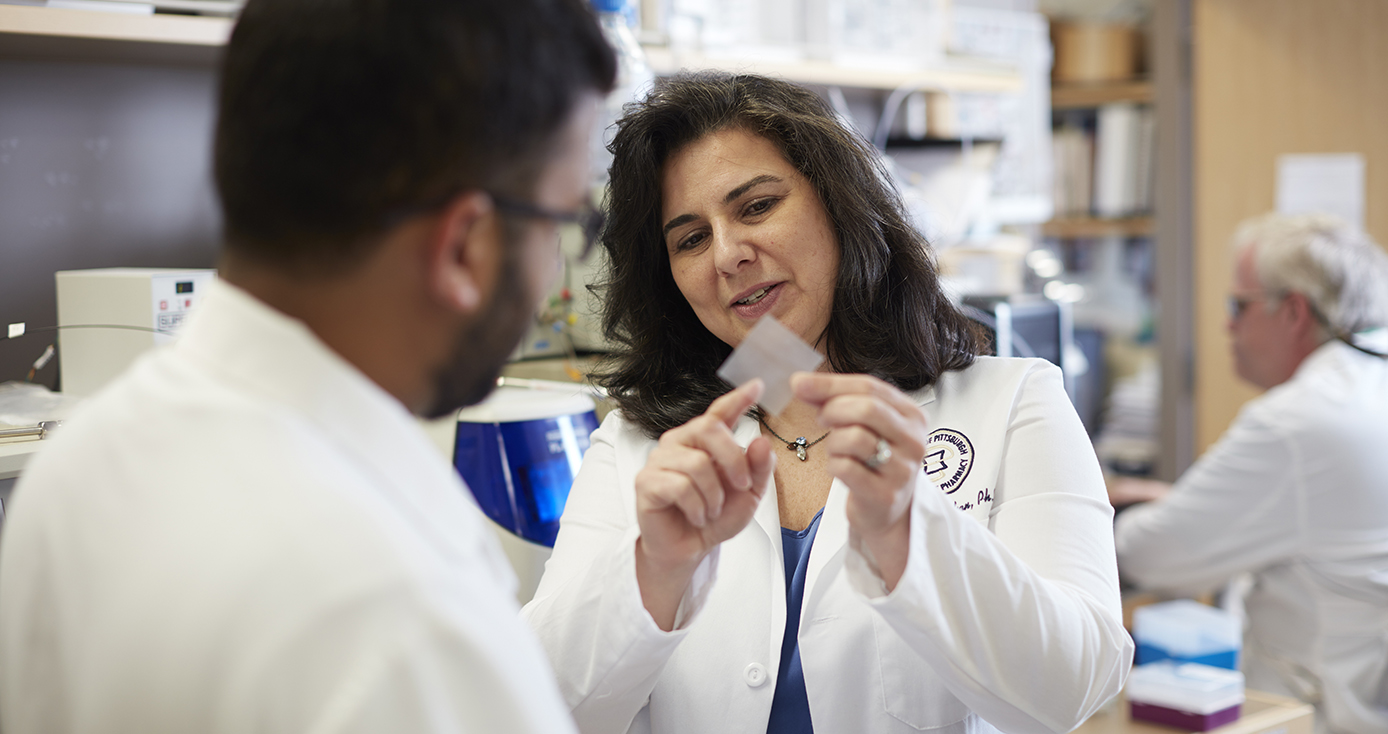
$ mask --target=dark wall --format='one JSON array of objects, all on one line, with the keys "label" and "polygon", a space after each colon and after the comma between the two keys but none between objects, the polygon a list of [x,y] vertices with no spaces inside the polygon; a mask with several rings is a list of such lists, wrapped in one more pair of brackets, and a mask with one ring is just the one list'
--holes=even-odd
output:
[{"label": "dark wall", "polygon": [[[115,266],[202,268],[214,266],[221,224],[210,176],[210,144],[214,118],[215,68],[0,59],[0,337],[6,324],[23,320],[31,330],[56,324],[54,271]],[[0,342],[0,381],[23,379],[34,361],[54,339],[54,332],[44,331]],[[39,373],[37,381],[56,388],[57,359]]]}]

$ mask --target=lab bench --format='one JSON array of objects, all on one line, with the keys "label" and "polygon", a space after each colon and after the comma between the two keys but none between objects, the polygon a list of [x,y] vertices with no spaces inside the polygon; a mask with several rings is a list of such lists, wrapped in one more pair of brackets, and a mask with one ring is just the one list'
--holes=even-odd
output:
[{"label": "lab bench", "polygon": [[16,478],[35,452],[41,447],[43,441],[35,440],[24,440],[22,441],[6,442],[0,443],[0,482]]},{"label": "lab bench", "polygon": [[20,440],[22,441],[0,442],[0,520],[3,520],[3,513],[21,471],[32,457],[42,446],[44,442],[40,440]]}]

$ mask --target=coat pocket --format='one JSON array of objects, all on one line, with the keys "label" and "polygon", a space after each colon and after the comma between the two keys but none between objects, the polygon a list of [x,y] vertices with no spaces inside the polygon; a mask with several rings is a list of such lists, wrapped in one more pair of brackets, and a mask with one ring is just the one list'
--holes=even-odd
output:
[{"label": "coat pocket", "polygon": [[950,693],[933,669],[877,614],[873,621],[884,707],[888,715],[918,730],[937,729],[957,724],[969,716],[970,712],[967,706]]}]

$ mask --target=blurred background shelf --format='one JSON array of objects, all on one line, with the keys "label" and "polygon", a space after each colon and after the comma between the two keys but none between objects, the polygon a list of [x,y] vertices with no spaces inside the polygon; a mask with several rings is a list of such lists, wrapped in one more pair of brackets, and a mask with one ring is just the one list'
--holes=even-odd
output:
[{"label": "blurred background shelf", "polygon": [[233,24],[230,19],[169,14],[136,14],[11,5],[0,5],[0,58],[81,60],[86,61],[188,64],[210,64],[215,62],[230,33]]},{"label": "blurred background shelf", "polygon": [[[120,62],[213,63],[230,34],[232,19],[164,14],[145,15],[0,4],[0,58],[56,58]],[[681,69],[719,69],[764,74],[807,84],[889,90],[908,85],[927,90],[985,92],[1018,92],[1023,86],[1018,70],[1007,64],[972,58],[951,58],[934,67],[909,70],[852,67],[821,60],[775,61],[674,54],[667,47],[651,46],[645,49],[656,74],[669,74]]]},{"label": "blurred background shelf", "polygon": [[1151,236],[1154,231],[1154,218],[1149,216],[1119,218],[1071,217],[1053,219],[1042,224],[1042,232],[1044,236],[1065,239],[1115,236],[1120,237],[1142,237]]},{"label": "blurred background shelf", "polygon": [[670,75],[682,69],[695,70],[713,69],[766,75],[805,84],[887,90],[910,86],[926,90],[984,92],[1019,92],[1022,88],[1022,79],[1017,70],[1008,64],[969,58],[953,58],[935,67],[910,70],[869,68],[838,65],[828,61],[816,60],[779,61],[673,54],[668,47],[646,46],[645,50],[653,71],[658,75]]},{"label": "blurred background shelf", "polygon": [[1150,103],[1153,99],[1153,88],[1151,82],[1146,80],[1133,80],[1129,81],[1080,84],[1075,83],[1052,86],[1051,95],[1052,110],[1082,109],[1096,107],[1106,104],[1123,102],[1140,103]]}]

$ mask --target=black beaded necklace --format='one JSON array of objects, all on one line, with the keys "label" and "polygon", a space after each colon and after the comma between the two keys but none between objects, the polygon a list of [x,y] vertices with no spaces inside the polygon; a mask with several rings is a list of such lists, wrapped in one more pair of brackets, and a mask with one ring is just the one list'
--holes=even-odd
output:
[{"label": "black beaded necklace", "polygon": [[767,424],[763,418],[757,417],[758,422],[770,432],[772,436],[785,444],[787,449],[795,451],[799,460],[803,462],[807,460],[807,450],[825,439],[829,435],[829,431],[813,441],[809,441],[803,436],[798,437],[792,441],[786,439],[778,434]]}]

